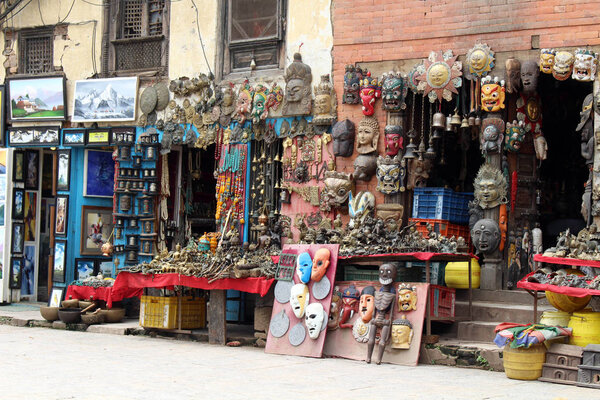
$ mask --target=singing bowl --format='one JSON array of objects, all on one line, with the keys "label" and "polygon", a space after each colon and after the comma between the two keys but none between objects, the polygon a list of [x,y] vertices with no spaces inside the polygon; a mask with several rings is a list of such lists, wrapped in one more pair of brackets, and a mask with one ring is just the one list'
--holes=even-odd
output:
[{"label": "singing bowl", "polygon": [[58,316],[61,321],[65,323],[77,323],[81,321],[81,314],[80,314],[82,310],[81,308],[60,308],[58,311]]},{"label": "singing bowl", "polygon": [[51,322],[59,319],[58,314],[59,307],[53,307],[42,306],[40,309],[41,316],[46,320]]}]

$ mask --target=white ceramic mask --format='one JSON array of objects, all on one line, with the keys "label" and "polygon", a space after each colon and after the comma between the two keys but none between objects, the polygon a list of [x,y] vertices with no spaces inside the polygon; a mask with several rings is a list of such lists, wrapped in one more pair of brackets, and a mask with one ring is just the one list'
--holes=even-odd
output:
[{"label": "white ceramic mask", "polygon": [[305,284],[300,283],[295,285],[291,289],[290,300],[290,304],[294,313],[297,318],[302,318],[305,313],[306,306],[309,302],[310,296],[308,288]]},{"label": "white ceramic mask", "polygon": [[308,334],[311,339],[317,339],[321,331],[325,316],[324,309],[321,303],[311,303],[306,308],[305,319],[305,323],[308,330]]}]

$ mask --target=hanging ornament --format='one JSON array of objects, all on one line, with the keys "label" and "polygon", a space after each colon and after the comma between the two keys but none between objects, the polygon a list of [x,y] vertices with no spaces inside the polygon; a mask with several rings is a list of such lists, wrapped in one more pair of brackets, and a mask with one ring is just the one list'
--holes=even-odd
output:
[{"label": "hanging ornament", "polygon": [[415,77],[419,81],[418,90],[423,90],[423,95],[428,97],[431,103],[444,99],[448,101],[452,101],[452,93],[458,94],[457,90],[462,84],[462,62],[456,61],[458,56],[454,56],[451,49],[445,52],[439,51],[432,51],[427,59],[423,59],[425,72]]},{"label": "hanging ornament", "polygon": [[494,58],[494,53],[486,43],[477,43],[467,53],[465,62],[468,67],[468,72],[475,78],[482,78],[488,74],[494,66],[495,56]]}]

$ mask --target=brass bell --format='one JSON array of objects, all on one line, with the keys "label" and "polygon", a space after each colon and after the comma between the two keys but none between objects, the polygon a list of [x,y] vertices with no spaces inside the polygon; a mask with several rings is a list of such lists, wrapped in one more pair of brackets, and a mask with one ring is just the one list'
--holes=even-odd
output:
[{"label": "brass bell", "polygon": [[475,126],[480,126],[481,124],[481,119],[479,116],[475,118]]},{"label": "brass bell", "polygon": [[405,154],[403,158],[406,159],[414,159],[415,157],[414,149],[417,147],[412,143],[408,144],[410,145],[407,145]]},{"label": "brass bell", "polygon": [[452,122],[452,118],[453,117],[450,116],[446,117],[446,132],[453,132],[454,128]]},{"label": "brass bell", "polygon": [[433,115],[432,123],[432,127],[435,128],[439,128],[443,129],[445,128],[446,118],[444,114],[440,112],[438,112]]},{"label": "brass bell", "polygon": [[460,116],[457,112],[457,110],[455,110],[455,114],[452,116],[451,121],[451,125],[456,126],[460,126],[461,124],[461,120]]},{"label": "brass bell", "polygon": [[464,129],[469,128],[469,123],[467,118],[465,117],[463,117],[462,122],[460,126],[460,128]]},{"label": "brass bell", "polygon": [[475,117],[471,116],[468,118],[468,122],[469,126],[473,127],[475,124]]}]

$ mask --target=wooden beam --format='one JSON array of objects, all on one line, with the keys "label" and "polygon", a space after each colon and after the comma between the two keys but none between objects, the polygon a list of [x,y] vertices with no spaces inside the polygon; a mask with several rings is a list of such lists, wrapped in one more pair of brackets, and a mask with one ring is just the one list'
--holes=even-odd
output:
[{"label": "wooden beam", "polygon": [[211,290],[208,307],[208,336],[210,344],[218,344],[225,345],[227,336],[226,327],[226,290]]}]

